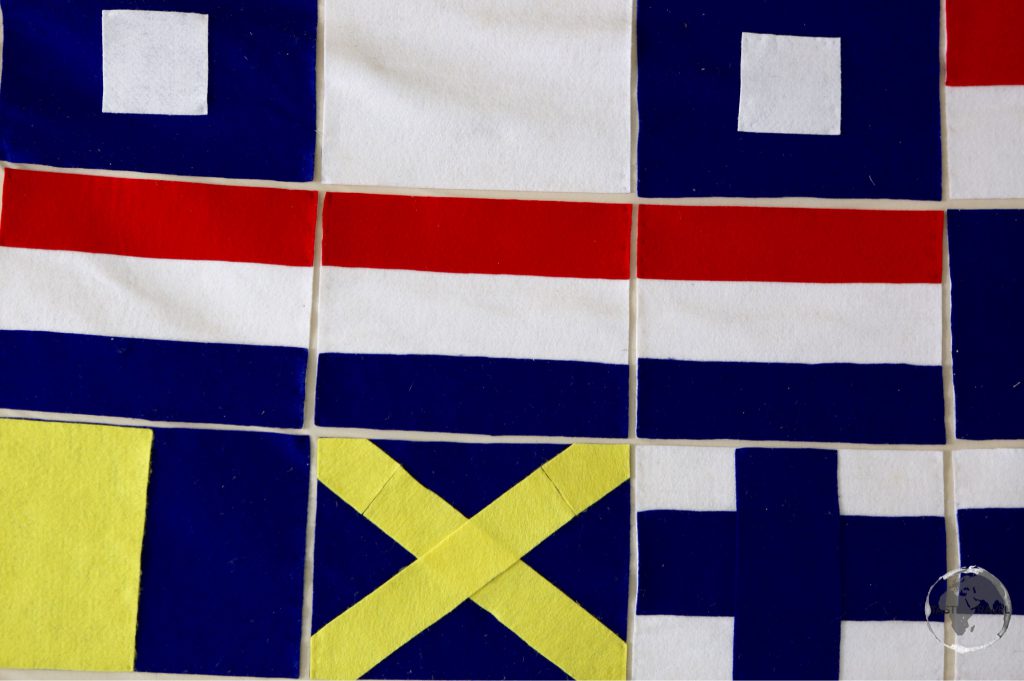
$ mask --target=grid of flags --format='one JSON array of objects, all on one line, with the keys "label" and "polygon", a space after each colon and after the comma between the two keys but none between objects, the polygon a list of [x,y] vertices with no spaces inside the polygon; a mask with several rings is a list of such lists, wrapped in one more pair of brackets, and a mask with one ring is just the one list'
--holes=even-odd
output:
[{"label": "grid of flags", "polygon": [[[0,667],[325,678],[943,678],[942,608],[922,613],[923,600],[955,562],[987,568],[1013,593],[1023,580],[1024,450],[920,451],[950,441],[1024,439],[1022,212],[1017,210],[798,209],[667,204],[688,197],[789,197],[934,200],[1024,198],[1024,10],[1013,0],[947,0],[913,0],[846,3],[744,0],[541,2],[412,0],[396,8],[368,0],[0,0],[0,408],[6,417],[107,419],[117,426],[0,419]],[[980,612],[968,633],[1003,627],[990,648],[957,659],[956,678],[1024,678],[1022,617]],[[641,196],[473,198],[331,191],[309,181],[375,186],[623,194]],[[231,179],[232,183],[88,175],[81,168]],[[674,446],[668,440],[737,440],[772,448]],[[482,442],[413,442],[390,439],[407,431]],[[335,430],[310,453],[309,426]],[[944,347],[945,307],[951,311],[952,348]]]},{"label": "grid of flags", "polygon": [[[297,428],[303,426],[313,295],[317,195],[309,191],[116,178],[7,169],[0,225],[0,407],[31,412],[73,413],[152,420]],[[321,426],[403,431],[620,438],[629,436],[631,206],[625,204],[420,197],[330,193],[326,196],[319,289],[315,420]],[[822,209],[641,206],[636,256],[637,432],[641,437],[919,445],[945,442],[942,348],[943,212]],[[1014,255],[1020,247],[1018,211],[957,210],[948,212],[957,434],[971,440],[1021,436],[1016,309],[1022,305]]]},{"label": "grid of flags", "polygon": [[[942,197],[940,2],[867,0],[851,8],[806,0],[790,0],[783,9],[755,0],[639,0],[635,18],[628,0],[606,0],[555,8],[538,0],[513,3],[495,0],[471,10],[419,0],[396,13],[373,2],[326,1],[320,18],[316,0],[124,0],[112,8],[107,0],[3,0],[4,56],[0,84],[0,158],[10,162],[221,177],[301,181],[313,180],[316,143],[316,61],[318,20],[324,27],[322,176],[333,183],[493,190],[623,192],[630,191],[631,37],[636,34],[639,137],[637,176],[640,195],[654,197],[714,196],[937,199]],[[1024,59],[1015,30],[1024,14],[1015,0],[951,0],[946,8],[949,193],[957,199],[1024,196],[1023,124]]]}]

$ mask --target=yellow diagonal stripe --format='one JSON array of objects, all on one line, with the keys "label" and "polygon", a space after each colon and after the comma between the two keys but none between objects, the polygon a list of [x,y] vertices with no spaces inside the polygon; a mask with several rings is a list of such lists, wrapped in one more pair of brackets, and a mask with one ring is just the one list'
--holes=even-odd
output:
[{"label": "yellow diagonal stripe", "polygon": [[[627,644],[590,614],[519,559],[542,540],[629,478],[628,446],[573,445],[510,490],[470,521],[435,494],[421,485],[376,446],[366,441],[328,440],[320,442],[320,480],[354,507],[372,497],[364,515],[420,559],[313,636],[313,675],[318,678],[356,678],[470,597],[534,648],[574,678],[625,678]],[[346,480],[355,471],[385,471],[368,483]]]},{"label": "yellow diagonal stripe", "polygon": [[519,561],[499,577],[493,580],[473,596],[473,601],[488,611],[529,645],[574,679],[625,679],[627,663],[627,646],[625,642],[587,611],[524,562]]}]

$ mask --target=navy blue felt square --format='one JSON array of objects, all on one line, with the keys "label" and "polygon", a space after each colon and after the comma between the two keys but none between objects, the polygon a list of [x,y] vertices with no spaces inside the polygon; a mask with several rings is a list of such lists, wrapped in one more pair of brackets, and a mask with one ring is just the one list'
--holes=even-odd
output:
[{"label": "navy blue felt square", "polygon": [[155,429],[143,549],[135,665],[136,671],[296,678],[299,674],[306,524],[310,466],[309,438],[266,433],[197,430]]},{"label": "navy blue felt square", "polygon": [[[639,73],[638,90],[640,121],[638,161],[639,193],[649,197],[723,196],[807,196],[849,198],[941,199],[941,164],[939,88],[939,0],[833,0],[640,0],[637,19]],[[738,132],[741,38],[743,32],[840,38],[842,58],[842,133],[837,136]]]},{"label": "navy blue felt square", "polygon": [[[317,0],[1,0],[4,30],[2,82],[0,86],[0,160],[70,167],[129,170],[187,175],[303,181],[313,179],[316,113],[315,76]],[[198,116],[104,113],[102,109],[103,84],[102,11],[111,9],[189,12],[208,14],[209,40],[208,115]]]}]

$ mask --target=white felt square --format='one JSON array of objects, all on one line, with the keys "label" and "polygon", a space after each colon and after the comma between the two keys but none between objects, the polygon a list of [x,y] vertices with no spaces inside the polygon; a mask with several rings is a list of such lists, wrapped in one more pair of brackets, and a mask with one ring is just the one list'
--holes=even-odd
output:
[{"label": "white felt square", "polygon": [[206,115],[208,111],[209,45],[208,15],[182,12],[130,10],[102,10],[102,71],[103,83],[102,112],[123,114]]},{"label": "white felt square", "polygon": [[841,625],[840,666],[840,679],[922,679],[938,681],[944,677],[945,648],[928,630],[922,616],[921,621],[843,621]]},{"label": "white felt square", "polygon": [[1016,449],[993,449],[989,450],[961,450],[954,453],[955,497],[957,509],[1014,508],[1024,508],[1024,450]]},{"label": "white felt square", "polygon": [[640,446],[636,449],[635,461],[636,469],[636,490],[635,495],[637,511],[654,510],[720,511],[736,511],[735,449],[706,447]]},{"label": "white felt square", "polygon": [[944,467],[942,451],[928,451],[840,450],[838,454],[838,488],[840,513],[844,515],[893,517],[908,516],[944,516]]},{"label": "white felt square", "polygon": [[446,188],[619,193],[630,191],[632,0],[500,0],[407,0],[397,3],[378,0],[327,0],[325,22],[324,180],[330,183]]},{"label": "white felt square", "polygon": [[634,641],[632,653],[632,679],[732,679],[734,618],[725,617],[637,616],[635,622]]},{"label": "white felt square", "polygon": [[839,135],[841,131],[841,39],[752,33],[743,33],[741,44],[741,74],[738,128],[739,132],[818,135]]},{"label": "white felt square", "polygon": [[959,199],[1024,198],[1024,86],[982,86],[978,87],[946,87],[947,148],[950,198]]}]

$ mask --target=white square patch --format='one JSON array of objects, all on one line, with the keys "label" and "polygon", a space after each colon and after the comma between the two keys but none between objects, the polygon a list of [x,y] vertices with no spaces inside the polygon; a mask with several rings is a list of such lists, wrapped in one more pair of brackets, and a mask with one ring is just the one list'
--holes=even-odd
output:
[{"label": "white square patch", "polygon": [[207,115],[208,109],[209,35],[207,14],[160,11],[124,10],[102,10],[102,68],[103,86],[102,111],[106,113],[182,115]]},{"label": "white square patch", "polygon": [[738,127],[739,132],[818,135],[841,135],[841,38],[809,37],[752,33],[742,33],[741,76]]}]

